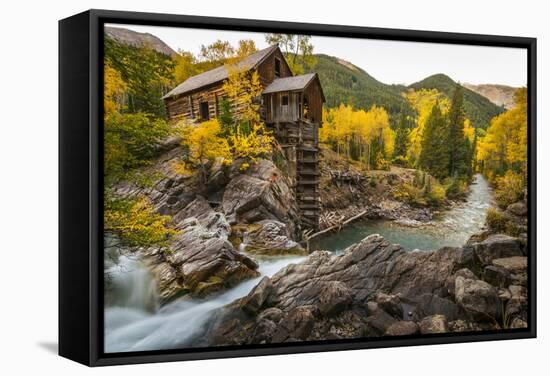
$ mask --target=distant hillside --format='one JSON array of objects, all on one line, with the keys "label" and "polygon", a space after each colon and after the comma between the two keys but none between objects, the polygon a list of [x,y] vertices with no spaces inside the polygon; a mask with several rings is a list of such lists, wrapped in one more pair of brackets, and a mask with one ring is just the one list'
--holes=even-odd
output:
[{"label": "distant hillside", "polygon": [[109,27],[105,27],[104,32],[111,38],[121,43],[136,47],[149,47],[163,54],[171,56],[177,53],[159,38],[149,33],[141,33],[122,28]]},{"label": "distant hillside", "polygon": [[[464,92],[464,106],[467,117],[471,120],[473,127],[486,129],[490,121],[495,116],[505,111],[502,107],[497,106],[485,97],[465,87]],[[445,94],[451,99],[457,83],[449,77],[443,74],[437,74],[426,78],[408,87],[417,90],[424,88],[425,89],[436,89]]]},{"label": "distant hillside", "polygon": [[377,80],[360,68],[342,59],[322,54],[316,55],[318,62],[316,66],[311,71],[318,73],[320,78],[327,101],[326,106],[331,107],[338,106],[340,103],[351,104],[355,107],[367,110],[374,105],[382,106],[392,115],[396,115],[402,111],[413,112],[407,100],[401,95],[402,87],[397,85],[387,85]]},{"label": "distant hillside", "polygon": [[514,104],[514,94],[517,88],[504,85],[492,84],[483,84],[477,85],[465,83],[464,82],[463,86],[485,97],[498,106],[502,106],[508,109],[512,108]]}]

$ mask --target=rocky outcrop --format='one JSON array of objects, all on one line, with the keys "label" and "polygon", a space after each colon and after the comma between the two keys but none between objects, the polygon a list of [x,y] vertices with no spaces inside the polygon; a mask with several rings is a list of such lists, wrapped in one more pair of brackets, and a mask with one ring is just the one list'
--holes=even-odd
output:
[{"label": "rocky outcrop", "polygon": [[[478,256],[483,254],[483,260],[500,260],[496,256],[515,252],[515,242],[506,237],[493,238],[488,243],[460,248],[445,248],[435,251],[406,251],[377,235],[372,235],[345,250],[343,254],[336,256],[318,250],[301,263],[288,265],[269,279],[265,279],[246,297],[219,310],[204,337],[204,344],[244,344],[326,339],[423,334],[488,330],[514,325],[520,327],[527,324],[526,308],[527,294],[524,286],[506,286],[499,289],[484,280],[483,266]],[[514,259],[495,263],[511,267],[520,264]],[[505,305],[506,322],[501,315]]]},{"label": "rocky outcrop", "polygon": [[295,197],[290,188],[290,182],[271,161],[260,159],[243,173],[235,173],[223,192],[222,209],[230,224],[234,225],[240,223],[250,224],[259,222],[263,220],[271,220],[281,222],[286,226],[289,234],[295,235],[299,230],[296,225],[299,223],[298,210]]},{"label": "rocky outcrop", "polygon": [[135,183],[123,182],[118,185],[116,193],[123,197],[143,195],[148,198],[158,213],[172,216],[172,226],[179,231],[169,248],[161,251],[154,249],[142,250],[146,262],[156,279],[161,301],[166,302],[184,294],[202,296],[232,286],[242,280],[258,276],[258,265],[249,257],[239,252],[239,245],[243,240],[245,232],[239,230],[246,228],[246,236],[249,241],[247,252],[266,255],[305,254],[304,249],[294,240],[299,231],[296,202],[288,180],[271,161],[260,159],[245,171],[241,171],[242,161],[236,161],[228,167],[220,158],[206,165],[206,183],[199,174],[180,175],[175,169],[185,152],[177,143],[171,143],[159,158],[142,172],[153,181],[144,186],[139,186]]}]

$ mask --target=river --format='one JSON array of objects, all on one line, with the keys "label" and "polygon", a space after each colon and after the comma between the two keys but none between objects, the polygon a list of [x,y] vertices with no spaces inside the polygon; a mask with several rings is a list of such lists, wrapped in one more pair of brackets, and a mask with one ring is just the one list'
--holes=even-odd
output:
[{"label": "river", "polygon": [[[209,319],[215,309],[221,307],[246,294],[256,285],[263,276],[271,276],[289,264],[302,261],[304,257],[283,257],[258,259],[260,277],[243,282],[223,293],[212,296],[206,299],[188,299],[178,300],[160,307],[154,280],[139,260],[130,256],[121,256],[113,261],[109,257],[105,267],[105,274],[109,277],[110,290],[106,297],[105,318],[105,352],[139,351],[180,348],[192,346],[197,337],[201,335],[201,328]],[[462,246],[472,234],[479,231],[484,225],[487,210],[492,204],[492,194],[487,182],[481,175],[476,175],[466,201],[448,211],[428,224],[417,227],[404,226],[391,221],[361,221],[350,226],[335,234],[329,234],[317,240],[313,247],[339,253],[352,244],[373,233],[377,233],[394,243],[400,244],[406,249],[432,250],[447,246]]]}]

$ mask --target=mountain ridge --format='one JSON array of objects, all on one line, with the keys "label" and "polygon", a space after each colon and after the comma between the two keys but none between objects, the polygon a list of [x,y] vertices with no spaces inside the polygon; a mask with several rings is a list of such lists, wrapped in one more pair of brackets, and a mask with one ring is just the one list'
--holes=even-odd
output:
[{"label": "mountain ridge", "polygon": [[141,48],[142,47],[148,47],[164,55],[173,56],[178,54],[161,39],[154,35],[149,33],[142,33],[124,28],[105,26],[104,31],[109,37],[121,43],[135,47]]}]

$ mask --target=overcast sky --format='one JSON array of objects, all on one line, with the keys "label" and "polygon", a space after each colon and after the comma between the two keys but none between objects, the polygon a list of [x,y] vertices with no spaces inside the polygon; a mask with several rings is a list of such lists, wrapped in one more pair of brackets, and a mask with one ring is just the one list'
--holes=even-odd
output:
[{"label": "overcast sky", "polygon": [[[444,73],[456,81],[475,84],[485,83],[510,85],[516,87],[527,85],[527,49],[512,48],[469,46],[458,45],[357,39],[313,36],[314,53],[322,53],[344,59],[363,69],[378,80],[388,84],[411,84],[435,73]],[[263,33],[241,32],[162,27],[127,25],[111,25],[117,27],[122,27],[141,32],[148,32],[158,37],[176,51],[180,49],[197,54],[202,44],[208,45],[218,39],[226,40],[235,46],[240,39],[253,39],[259,49],[267,47]]]}]

